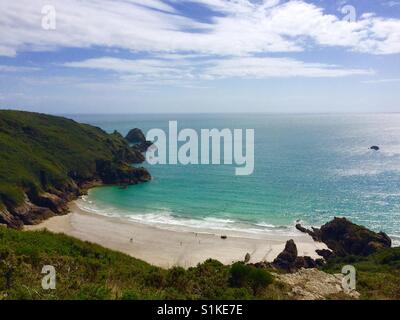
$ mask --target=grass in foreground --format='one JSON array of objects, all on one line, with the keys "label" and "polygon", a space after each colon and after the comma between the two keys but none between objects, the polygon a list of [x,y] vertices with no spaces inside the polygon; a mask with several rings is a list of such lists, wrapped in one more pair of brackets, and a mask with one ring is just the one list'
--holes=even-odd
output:
[{"label": "grass in foreground", "polygon": [[361,294],[361,299],[370,299],[375,300],[386,299],[400,300],[400,247],[385,249],[367,257],[349,256],[345,258],[336,259],[329,262],[322,270],[331,273],[341,273],[341,268],[345,265],[352,265],[356,268],[357,274],[357,289]]},{"label": "grass in foreground", "polygon": [[[0,227],[0,299],[285,299],[289,289],[274,280],[269,271],[256,269],[239,263],[230,266],[225,266],[215,260],[209,260],[202,264],[188,270],[177,267],[167,270],[152,266],[144,262],[121,253],[116,252],[63,235],[57,235],[46,231],[36,232],[23,232]],[[41,286],[43,276],[41,272],[43,265],[50,265],[55,266],[57,286],[56,290],[43,290]]]},{"label": "grass in foreground", "polygon": [[[177,267],[167,270],[153,266],[129,256],[63,235],[53,234],[47,231],[35,232],[24,232],[0,227],[0,299],[137,299],[289,299],[291,288],[274,279],[268,270],[262,270],[239,263],[226,267],[214,259],[187,270]],[[322,270],[331,273],[339,273],[344,265],[355,265],[357,272],[357,289],[361,294],[361,299],[400,299],[400,248],[390,248],[367,257],[356,257],[352,256],[330,261]],[[43,275],[41,271],[44,265],[51,265],[56,268],[57,290],[43,290],[41,286]],[[341,299],[346,298],[341,295],[330,299]]]}]

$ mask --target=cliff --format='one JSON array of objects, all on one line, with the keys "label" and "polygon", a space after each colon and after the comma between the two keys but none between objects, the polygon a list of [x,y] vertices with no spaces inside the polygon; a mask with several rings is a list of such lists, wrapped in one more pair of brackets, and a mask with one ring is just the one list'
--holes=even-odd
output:
[{"label": "cliff", "polygon": [[99,128],[79,123],[65,118],[41,114],[18,111],[0,110],[0,224],[5,224],[14,228],[19,228],[26,224],[35,224],[51,216],[67,213],[67,203],[85,193],[89,187],[101,184],[134,184],[148,181],[152,178],[146,169],[134,167],[130,165],[144,162],[144,155],[136,148],[132,148],[124,138],[117,132],[110,135]]}]

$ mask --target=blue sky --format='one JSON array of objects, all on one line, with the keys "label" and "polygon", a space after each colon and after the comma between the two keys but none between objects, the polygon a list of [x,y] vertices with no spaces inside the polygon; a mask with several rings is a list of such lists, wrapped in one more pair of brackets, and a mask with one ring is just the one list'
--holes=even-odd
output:
[{"label": "blue sky", "polygon": [[[5,0],[0,2],[0,108],[11,108],[53,113],[118,113],[235,112],[400,112],[400,0],[325,1],[245,0],[72,0],[21,0],[17,1]],[[47,23],[55,21],[54,28],[46,28]]]}]

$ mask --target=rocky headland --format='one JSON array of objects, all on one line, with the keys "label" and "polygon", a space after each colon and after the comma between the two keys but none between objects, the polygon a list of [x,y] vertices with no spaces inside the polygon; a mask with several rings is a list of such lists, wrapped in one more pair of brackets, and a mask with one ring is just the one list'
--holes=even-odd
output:
[{"label": "rocky headland", "polygon": [[[118,184],[127,185],[150,181],[151,176],[147,169],[132,165],[142,163],[145,159],[143,154],[151,143],[145,141],[138,146],[132,146],[117,132],[109,134],[98,128],[64,118],[34,113],[16,111],[2,110],[0,114],[0,148],[2,156],[0,163],[0,223],[13,228],[20,228],[24,225],[36,224],[52,216],[66,214],[68,210],[68,203],[86,193],[89,188],[96,186]],[[134,131],[144,136],[138,128]]]},{"label": "rocky headland", "polygon": [[313,228],[310,230],[303,227],[299,224],[295,226],[299,231],[307,233],[316,241],[325,243],[331,251],[329,252],[326,250],[318,253],[326,259],[336,257],[342,257],[350,255],[363,256],[367,256],[382,249],[390,248],[392,244],[391,240],[387,234],[383,232],[377,233],[366,228],[366,227],[355,224],[345,218],[341,218],[335,217],[333,220],[327,223],[320,228]]}]

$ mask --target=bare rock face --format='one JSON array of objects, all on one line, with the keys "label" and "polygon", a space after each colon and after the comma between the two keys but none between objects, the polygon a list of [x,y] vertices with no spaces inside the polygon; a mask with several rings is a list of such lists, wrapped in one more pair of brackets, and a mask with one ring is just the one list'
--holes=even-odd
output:
[{"label": "bare rock face", "polygon": [[345,218],[333,218],[335,219],[324,225],[319,229],[313,228],[313,230],[309,230],[302,227],[300,225],[296,226],[298,230],[310,234],[314,240],[325,243],[332,251],[332,255],[329,255],[329,257],[337,256],[341,257],[349,255],[366,256],[383,249],[391,247],[391,240],[384,232],[376,233],[364,227],[355,224]]},{"label": "bare rock face", "polygon": [[[58,215],[63,215],[68,213],[68,202],[86,193],[87,190],[95,185],[112,184],[118,184],[127,185],[151,181],[151,176],[148,170],[131,166],[132,165],[122,160],[129,160],[130,155],[128,151],[127,153],[121,156],[121,160],[100,160],[96,161],[96,172],[91,176],[83,178],[78,175],[74,172],[69,173],[70,180],[59,186],[60,190],[53,187],[49,188],[46,192],[40,192],[35,188],[26,188],[24,198],[21,204],[17,206],[4,206],[0,207],[0,223],[16,229],[20,229],[25,225],[35,225],[51,217]],[[45,180],[45,174],[43,174],[43,180]]]},{"label": "bare rock face", "polygon": [[0,211],[0,224],[10,226],[14,228],[20,228],[22,225],[22,223],[17,220],[8,210],[7,208],[1,208]]},{"label": "bare rock face", "polygon": [[320,256],[324,258],[326,260],[327,260],[334,256],[334,255],[331,250],[326,249],[322,249],[320,250],[316,250],[316,253]]},{"label": "bare rock face", "polygon": [[297,247],[294,241],[293,240],[289,240],[286,244],[284,249],[277,257],[273,262],[273,265],[277,268],[289,271],[293,269],[298,254]]},{"label": "bare rock face", "polygon": [[304,227],[300,224],[296,224],[296,229],[311,236],[312,237],[314,241],[320,241],[319,238],[318,229],[312,228],[312,230],[310,230]]},{"label": "bare rock face", "polygon": [[25,199],[22,205],[12,209],[12,211],[5,209],[0,210],[0,223],[16,229],[22,228],[23,225],[32,225],[37,224],[44,220],[54,216],[55,214],[53,211],[46,207],[42,207],[37,205],[33,203],[29,200],[28,196],[25,196]]},{"label": "bare rock face", "polygon": [[277,279],[292,287],[291,298],[298,300],[323,300],[333,295],[347,295],[349,298],[358,299],[360,295],[357,291],[346,292],[342,286],[342,281],[343,275],[339,274],[332,275],[315,269],[302,269],[294,273],[288,274],[276,274]]},{"label": "bare rock face", "polygon": [[36,204],[37,206],[44,207],[48,208],[55,213],[59,214],[64,213],[67,209],[67,202],[56,194],[46,193],[42,193],[38,195],[29,195],[30,201]]},{"label": "bare rock face", "polygon": [[136,172],[137,178],[139,182],[147,182],[151,181],[152,177],[148,170],[144,168],[136,168]]},{"label": "bare rock face", "polygon": [[[150,141],[147,141],[132,145],[132,147],[131,148],[141,153],[143,153],[147,151],[153,144],[154,143]],[[142,163],[145,160],[144,157]]]},{"label": "bare rock face", "polygon": [[151,176],[149,172],[144,168],[138,168],[130,166],[126,163],[120,163],[116,164],[112,161],[98,160],[100,161],[96,161],[96,170],[101,180],[105,184],[136,184],[140,182],[146,182],[151,180]]},{"label": "bare rock face", "polygon": [[[147,142],[143,133],[140,129],[133,129],[128,135],[127,139],[138,144],[130,145],[117,130],[110,135],[101,129],[85,124],[79,124],[69,119],[41,114],[7,110],[0,110],[0,131],[7,138],[0,141],[0,148],[8,153],[2,166],[7,167],[7,162],[15,164],[16,171],[11,174],[6,170],[0,170],[0,180],[7,183],[1,185],[0,206],[0,223],[13,228],[21,228],[25,225],[36,224],[49,217],[56,215],[62,215],[68,213],[68,202],[73,200],[86,193],[89,188],[95,185],[127,185],[150,181],[152,175],[144,168],[139,168],[132,165],[142,163],[146,160],[143,153],[152,143]],[[30,172],[22,180],[16,172]],[[26,145],[32,145],[32,150],[26,150]]]},{"label": "bare rock face", "polygon": [[294,265],[295,269],[299,269],[304,268],[308,269],[309,268],[315,268],[318,266],[323,264],[324,263],[319,260],[315,260],[308,256],[303,256],[305,257],[297,257]]},{"label": "bare rock face", "polygon": [[[137,128],[133,128],[135,129],[130,130],[128,134],[126,135],[125,140],[132,144],[131,149],[134,153],[138,154],[145,153],[149,148],[149,147],[153,145],[153,142],[149,141],[147,141],[143,131]],[[142,154],[142,159],[139,155],[139,161],[135,161],[134,163],[139,163],[144,162],[145,158]]]}]

